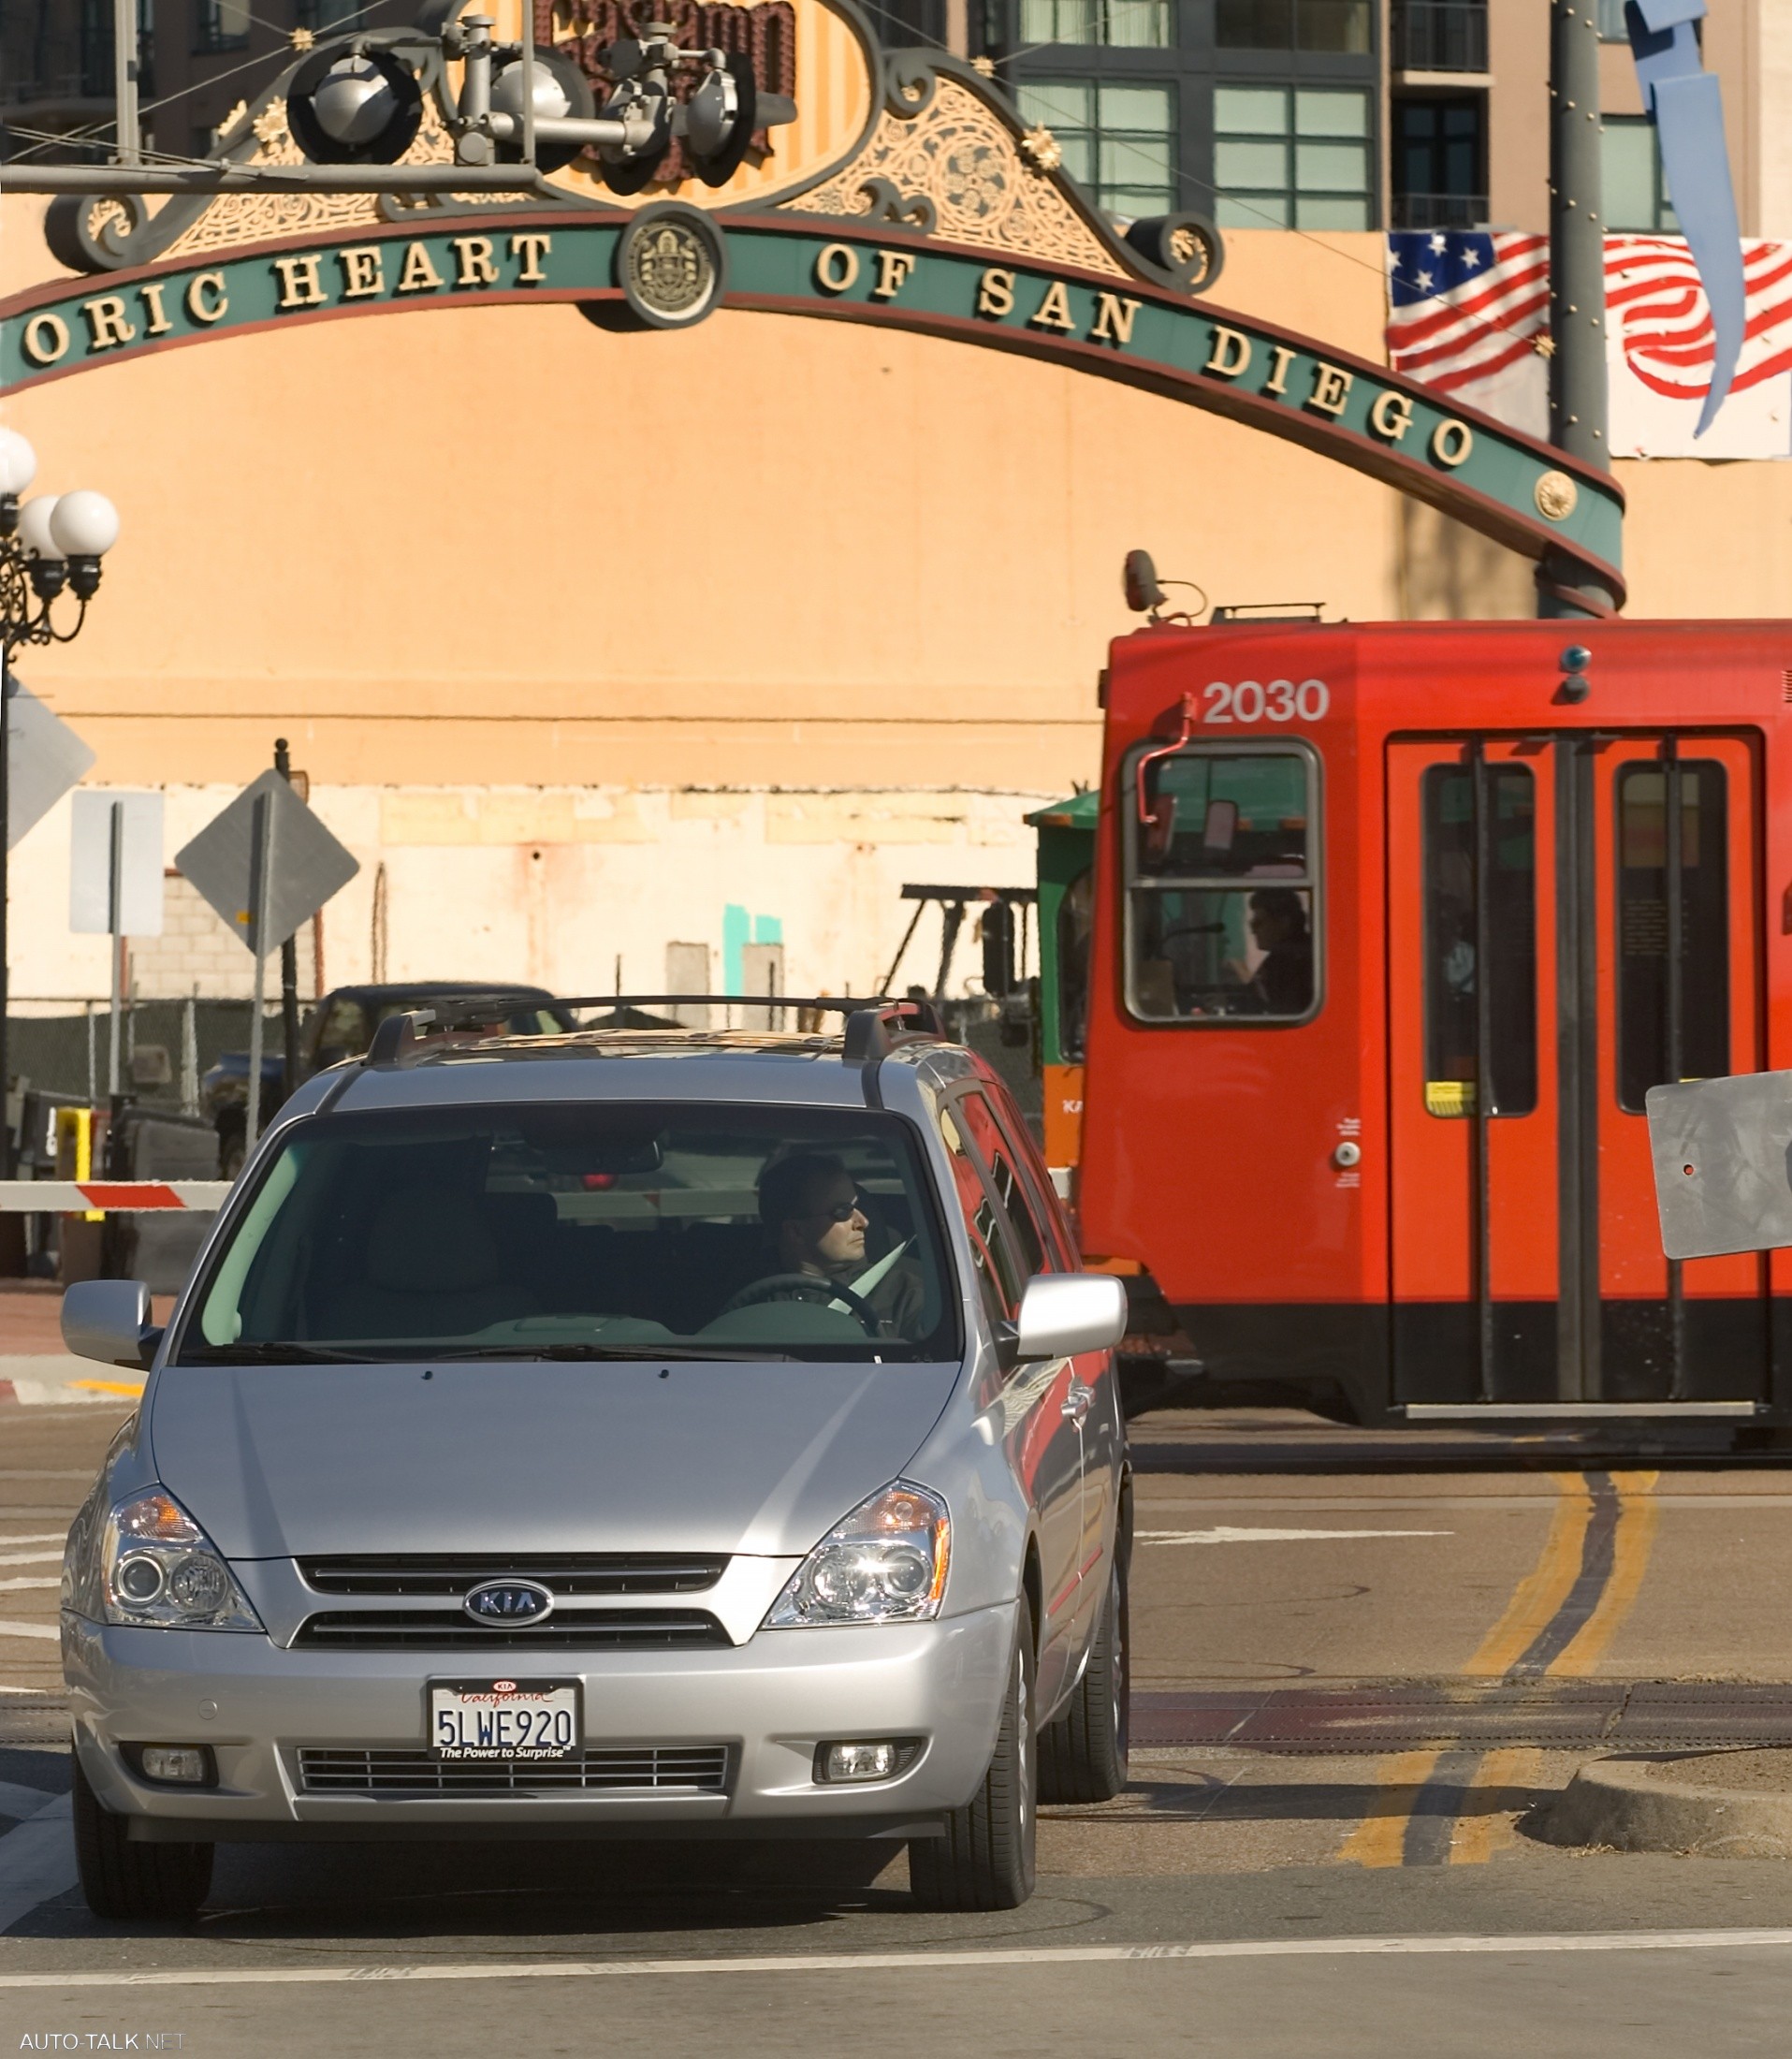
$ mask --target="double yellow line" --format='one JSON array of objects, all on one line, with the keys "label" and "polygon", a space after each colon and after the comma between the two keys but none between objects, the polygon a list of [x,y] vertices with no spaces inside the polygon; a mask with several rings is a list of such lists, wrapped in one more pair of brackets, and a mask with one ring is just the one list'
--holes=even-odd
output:
[{"label": "double yellow line", "polygon": [[[1582,1575],[1588,1537],[1599,1505],[1582,1474],[1552,1473],[1558,1497],[1541,1555],[1463,1669],[1464,1677],[1506,1678],[1559,1620]],[[1547,1664],[1520,1677],[1584,1677],[1595,1670],[1637,1599],[1646,1572],[1660,1510],[1654,1494],[1660,1474],[1651,1470],[1611,1473],[1618,1502],[1610,1569],[1587,1614]],[[1442,1748],[1429,1748],[1392,1755],[1380,1771],[1381,1805],[1354,1831],[1336,1855],[1340,1861],[1368,1866],[1402,1865],[1413,1813],[1446,1754]],[[1495,1747],[1480,1758],[1464,1791],[1528,1787],[1537,1777],[1541,1754],[1531,1747]],[[1482,1862],[1513,1834],[1508,1818],[1484,1811],[1459,1818],[1451,1827],[1449,1855],[1450,1863]]]}]

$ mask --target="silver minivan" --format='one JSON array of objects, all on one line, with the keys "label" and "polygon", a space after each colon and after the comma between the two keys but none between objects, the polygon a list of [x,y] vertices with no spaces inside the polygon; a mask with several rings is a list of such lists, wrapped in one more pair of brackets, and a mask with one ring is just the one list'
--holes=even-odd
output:
[{"label": "silver minivan", "polygon": [[1080,1270],[1070,1226],[1013,1102],[982,1059],[945,1041],[925,1003],[855,1006],[838,1034],[615,1029],[465,1042],[398,1018],[366,1057],[313,1079],[282,1110],[228,1201],[164,1333],[137,1282],[72,1286],[62,1318],[70,1349],[149,1377],[68,1536],[60,1620],[74,1729],[76,1837],[85,1896],[100,1916],[179,1918],[201,1905],[219,1840],[842,1836],[907,1842],[912,1894],[926,1908],[1011,1908],[1032,1891],[1037,1801],[1107,1799],[1126,1778],[1129,1479],[1112,1353],[1126,1324],[1120,1282]]}]

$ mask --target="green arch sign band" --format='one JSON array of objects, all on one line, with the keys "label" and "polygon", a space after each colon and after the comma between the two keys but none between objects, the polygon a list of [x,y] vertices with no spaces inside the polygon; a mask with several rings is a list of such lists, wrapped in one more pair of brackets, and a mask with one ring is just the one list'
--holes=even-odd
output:
[{"label": "green arch sign band", "polygon": [[[1610,476],[1425,387],[1320,342],[1134,280],[951,243],[863,218],[778,213],[700,218],[725,249],[726,285],[716,305],[794,315],[878,322],[1061,362],[1226,416],[1297,443],[1424,501],[1513,549],[1599,581],[1621,606],[1622,491]],[[528,207],[273,242],[80,281],[61,279],[0,301],[0,385],[14,389],[162,349],[292,324],[418,308],[546,299],[622,303],[617,251],[631,216]]]}]

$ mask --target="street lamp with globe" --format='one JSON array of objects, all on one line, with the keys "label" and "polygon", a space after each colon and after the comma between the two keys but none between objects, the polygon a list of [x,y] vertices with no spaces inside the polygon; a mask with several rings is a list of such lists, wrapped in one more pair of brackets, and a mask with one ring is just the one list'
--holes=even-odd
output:
[{"label": "street lamp with globe", "polygon": [[[9,1097],[7,956],[7,940],[10,723],[6,705],[18,692],[10,663],[21,647],[72,641],[84,624],[87,606],[101,582],[101,560],[117,539],[121,523],[113,504],[101,494],[86,489],[21,500],[36,475],[37,459],[29,442],[15,431],[0,427],[0,1096]],[[7,1100],[0,1099],[0,1178],[11,1177],[12,1121]],[[78,604],[72,621],[54,605],[66,591]]]}]

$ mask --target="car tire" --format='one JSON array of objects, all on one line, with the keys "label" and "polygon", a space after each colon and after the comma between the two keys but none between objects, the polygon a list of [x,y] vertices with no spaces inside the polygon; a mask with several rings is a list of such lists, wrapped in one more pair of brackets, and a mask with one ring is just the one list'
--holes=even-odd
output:
[{"label": "car tire", "polygon": [[1123,1563],[1116,1558],[1095,1639],[1080,1682],[1061,1714],[1042,1730],[1040,1742],[1040,1788],[1042,1800],[1061,1804],[1108,1802],[1123,1791],[1128,1776],[1129,1717],[1129,1624],[1127,1580]]},{"label": "car tire", "polygon": [[181,1920],[192,1918],[202,1905],[211,1886],[214,1847],[211,1843],[132,1843],[128,1838],[128,1820],[105,1809],[86,1778],[78,1753],[74,1756],[72,1808],[80,1885],[91,1912],[107,1919]]},{"label": "car tire", "polygon": [[909,1843],[911,1891],[915,1905],[928,1910],[977,1911],[1012,1909],[1026,1903],[1034,1890],[1038,1789],[1037,1738],[1034,1712],[1035,1658],[1030,1608],[1024,1597],[1018,1608],[1015,1648],[995,1749],[981,1785],[969,1803],[948,1815],[944,1834]]}]

